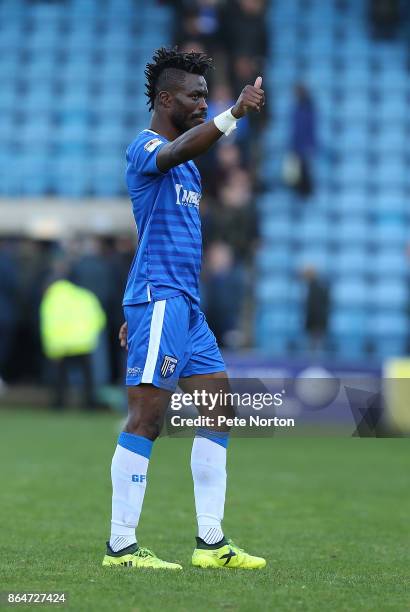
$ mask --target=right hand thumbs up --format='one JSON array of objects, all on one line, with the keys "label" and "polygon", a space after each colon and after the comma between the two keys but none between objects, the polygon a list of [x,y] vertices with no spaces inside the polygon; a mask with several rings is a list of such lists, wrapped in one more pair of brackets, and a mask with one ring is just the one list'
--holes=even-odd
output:
[{"label": "right hand thumbs up", "polygon": [[254,85],[249,85],[245,86],[231,112],[237,118],[241,118],[251,110],[260,112],[261,108],[265,103],[265,99],[264,92],[261,88],[262,82],[262,76],[258,76],[255,81]]}]

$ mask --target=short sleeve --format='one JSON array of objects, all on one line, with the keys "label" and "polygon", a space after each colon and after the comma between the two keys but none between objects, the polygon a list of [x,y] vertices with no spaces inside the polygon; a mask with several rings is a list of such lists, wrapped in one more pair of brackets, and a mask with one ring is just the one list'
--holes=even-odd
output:
[{"label": "short sleeve", "polygon": [[156,161],[158,153],[166,143],[166,142],[156,135],[151,133],[142,138],[139,138],[130,145],[127,150],[127,159],[128,163],[132,164],[137,172],[143,175],[155,175],[160,176],[164,174],[162,171],[158,169]]}]

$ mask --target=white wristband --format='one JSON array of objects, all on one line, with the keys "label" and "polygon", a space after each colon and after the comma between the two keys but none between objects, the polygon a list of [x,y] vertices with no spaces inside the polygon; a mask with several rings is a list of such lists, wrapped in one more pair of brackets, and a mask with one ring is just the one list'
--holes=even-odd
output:
[{"label": "white wristband", "polygon": [[224,112],[216,116],[213,120],[217,128],[227,136],[234,130],[236,129],[236,125],[237,119],[233,115],[231,111],[233,107]]}]

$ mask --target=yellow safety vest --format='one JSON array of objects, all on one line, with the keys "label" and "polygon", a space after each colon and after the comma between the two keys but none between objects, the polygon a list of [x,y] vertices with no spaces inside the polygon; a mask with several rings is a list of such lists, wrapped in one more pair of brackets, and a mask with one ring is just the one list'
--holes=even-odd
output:
[{"label": "yellow safety vest", "polygon": [[42,341],[45,354],[49,359],[57,359],[67,356],[79,355],[93,352],[97,345],[99,335],[106,323],[106,316],[97,297],[90,291],[75,285],[67,280],[58,280],[48,287],[43,297],[40,307],[40,325]]}]

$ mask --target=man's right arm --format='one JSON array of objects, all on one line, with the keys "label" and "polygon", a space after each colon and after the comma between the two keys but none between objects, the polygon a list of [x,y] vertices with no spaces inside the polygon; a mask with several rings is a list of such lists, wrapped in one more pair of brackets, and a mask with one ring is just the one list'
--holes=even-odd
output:
[{"label": "man's right arm", "polygon": [[[157,156],[156,161],[159,171],[166,172],[171,168],[194,158],[204,153],[222,136],[224,132],[220,130],[213,120],[204,124],[192,128],[171,142],[162,147]],[[259,112],[264,104],[264,92],[261,88],[262,78],[258,77],[253,85],[247,85],[241,93],[235,105],[232,107],[231,112],[235,119],[239,119],[247,114],[250,110]]]}]

